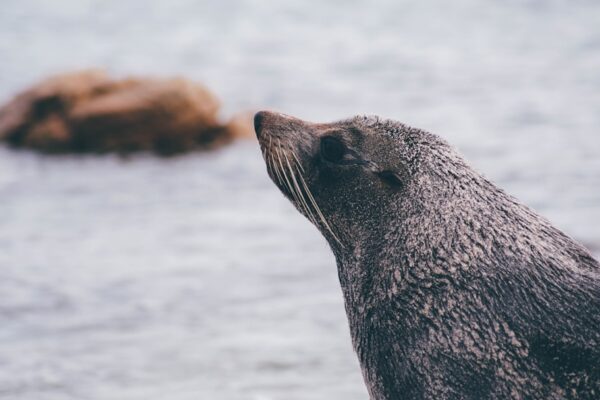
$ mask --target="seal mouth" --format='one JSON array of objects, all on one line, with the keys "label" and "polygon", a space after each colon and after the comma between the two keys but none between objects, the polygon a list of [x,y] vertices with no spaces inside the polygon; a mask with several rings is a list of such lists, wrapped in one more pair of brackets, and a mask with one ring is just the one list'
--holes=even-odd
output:
[{"label": "seal mouth", "polygon": [[305,170],[296,149],[291,143],[289,137],[283,137],[282,133],[296,134],[294,130],[290,127],[299,124],[306,125],[301,120],[282,114],[265,111],[259,111],[254,118],[254,125],[257,136],[270,178],[282,192],[311,223],[318,227],[323,226],[334,238],[340,245],[341,242],[328,223],[312,193],[305,177]]}]

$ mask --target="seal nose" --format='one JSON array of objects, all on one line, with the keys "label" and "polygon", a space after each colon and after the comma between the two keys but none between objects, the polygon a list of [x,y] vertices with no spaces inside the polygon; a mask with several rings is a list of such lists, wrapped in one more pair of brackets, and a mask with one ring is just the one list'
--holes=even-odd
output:
[{"label": "seal nose", "polygon": [[259,139],[261,132],[265,117],[267,113],[264,111],[260,111],[255,114],[254,119],[254,127],[256,134]]}]

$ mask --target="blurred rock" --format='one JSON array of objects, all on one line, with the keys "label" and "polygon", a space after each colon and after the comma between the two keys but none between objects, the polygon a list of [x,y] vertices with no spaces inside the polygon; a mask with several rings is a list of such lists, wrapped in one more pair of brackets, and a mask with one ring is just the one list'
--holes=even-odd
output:
[{"label": "blurred rock", "polygon": [[166,155],[197,149],[212,149],[228,143],[237,138],[253,137],[251,119],[245,115],[234,118],[227,124],[220,123],[217,116],[219,103],[215,96],[203,86],[183,79],[156,79],[134,78],[114,80],[101,71],[91,70],[65,74],[52,77],[21,93],[0,109],[0,138],[13,146],[30,148],[49,153],[78,152],[113,152],[126,153],[141,150],[147,150]]},{"label": "blurred rock", "polygon": [[239,113],[232,118],[226,125],[226,129],[228,130],[228,136],[235,138],[247,138],[256,139],[253,121],[254,117],[254,113]]}]

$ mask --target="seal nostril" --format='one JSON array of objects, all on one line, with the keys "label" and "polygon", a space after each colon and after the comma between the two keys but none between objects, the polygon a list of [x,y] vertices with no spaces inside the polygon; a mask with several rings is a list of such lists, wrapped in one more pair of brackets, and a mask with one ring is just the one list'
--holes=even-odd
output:
[{"label": "seal nostril", "polygon": [[260,133],[265,115],[265,112],[260,112],[256,113],[254,117],[254,127],[257,137],[260,137]]}]

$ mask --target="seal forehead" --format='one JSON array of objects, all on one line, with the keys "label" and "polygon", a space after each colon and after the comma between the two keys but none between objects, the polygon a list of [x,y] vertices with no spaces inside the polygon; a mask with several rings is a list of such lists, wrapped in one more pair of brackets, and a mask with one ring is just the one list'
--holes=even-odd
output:
[{"label": "seal forehead", "polygon": [[403,133],[409,132],[410,128],[406,125],[397,121],[382,118],[375,115],[358,115],[351,120],[356,127],[360,127],[377,134],[386,135],[394,139],[401,139]]}]

